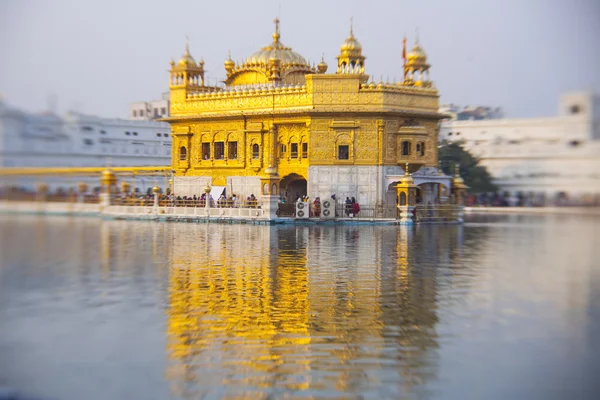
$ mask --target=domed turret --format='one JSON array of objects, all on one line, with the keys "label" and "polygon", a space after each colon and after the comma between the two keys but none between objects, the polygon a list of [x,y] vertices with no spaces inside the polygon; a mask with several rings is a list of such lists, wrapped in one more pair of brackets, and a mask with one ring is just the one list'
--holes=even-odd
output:
[{"label": "domed turret", "polygon": [[429,70],[430,66],[427,62],[427,55],[419,43],[418,36],[414,45],[410,52],[407,55],[406,59],[407,61],[405,67],[405,80],[404,84],[418,86],[427,87],[431,86],[429,75]]},{"label": "domed turret", "polygon": [[229,52],[228,55],[228,59],[224,62],[224,66],[228,77],[232,72],[235,67],[235,63],[231,58],[231,52]]},{"label": "domed turret", "polygon": [[196,90],[200,87],[204,87],[204,62],[203,58],[198,64],[189,52],[189,43],[187,37],[186,38],[185,51],[181,59],[175,64],[172,60],[170,64],[171,66],[170,86],[185,89],[192,87]]},{"label": "domed turret", "polygon": [[452,187],[453,189],[464,190],[468,187],[467,186],[464,181],[459,172],[459,166],[458,163],[455,167],[455,172],[454,176],[452,180]]},{"label": "domed turret", "polygon": [[402,177],[400,181],[402,184],[409,185],[413,185],[414,183],[414,179],[412,178],[412,174],[409,173],[409,163],[406,163],[405,168],[405,173],[403,177]]},{"label": "domed turret", "polygon": [[[340,49],[340,55],[337,57],[338,61],[338,65],[337,74],[364,74],[364,62],[365,58],[362,54],[362,46],[355,37],[353,31],[352,21],[351,19],[350,34],[343,43]],[[368,80],[368,76],[367,79],[363,79],[366,83]]]}]

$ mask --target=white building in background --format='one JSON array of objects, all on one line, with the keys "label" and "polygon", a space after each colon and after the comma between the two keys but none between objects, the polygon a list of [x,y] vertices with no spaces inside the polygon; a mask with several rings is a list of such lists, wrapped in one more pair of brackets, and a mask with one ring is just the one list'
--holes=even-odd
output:
[{"label": "white building in background", "polygon": [[[451,117],[440,124],[439,141],[461,141],[466,149],[480,159],[480,164],[486,167],[502,191],[508,192],[514,197],[519,195],[525,198],[527,202],[549,204],[561,202],[596,204],[600,203],[600,97],[591,93],[570,93],[561,95],[559,113],[557,117],[523,119],[465,118],[473,109],[467,111],[454,108],[448,113]],[[441,109],[448,111],[448,106]]]},{"label": "white building in background", "polygon": [[12,108],[0,100],[0,168],[7,167],[98,167],[111,165],[116,167],[143,166],[171,166],[171,145],[170,124],[163,122],[104,118],[76,113],[69,113],[63,117],[48,113],[44,114],[29,113]]},{"label": "white building in background", "polygon": [[129,118],[135,120],[153,120],[170,116],[170,94],[168,92],[162,94],[161,99],[147,102],[136,102],[130,104]]}]

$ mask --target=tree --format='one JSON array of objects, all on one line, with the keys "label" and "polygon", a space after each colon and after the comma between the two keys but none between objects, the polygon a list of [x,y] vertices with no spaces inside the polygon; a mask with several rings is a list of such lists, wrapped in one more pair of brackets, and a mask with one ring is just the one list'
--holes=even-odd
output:
[{"label": "tree", "polygon": [[464,148],[462,142],[451,142],[443,141],[438,148],[438,158],[440,162],[442,170],[448,175],[454,175],[454,166],[459,164],[459,172],[468,187],[468,192],[472,193],[491,192],[495,192],[499,189],[492,181],[492,179],[487,169],[479,164],[479,160]]}]

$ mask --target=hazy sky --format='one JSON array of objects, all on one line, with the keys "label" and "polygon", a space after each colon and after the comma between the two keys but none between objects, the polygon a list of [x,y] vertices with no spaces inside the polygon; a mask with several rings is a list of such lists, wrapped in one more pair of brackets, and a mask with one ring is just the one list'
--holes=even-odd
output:
[{"label": "hazy sky", "polygon": [[224,79],[223,63],[230,48],[234,60],[240,61],[271,41],[273,22],[280,5],[281,41],[312,61],[319,61],[323,52],[332,71],[341,44],[348,34],[350,17],[354,17],[354,31],[366,57],[366,72],[378,79],[399,79],[402,74],[401,48],[403,34],[407,34],[410,47],[419,28],[420,40],[432,65],[431,76],[441,93],[441,101],[469,105],[479,104],[503,107],[510,117],[555,115],[560,92],[576,90],[592,90],[600,94],[600,0],[489,0],[354,1],[302,0],[235,1],[71,0],[0,0],[0,93],[9,104],[33,111],[47,110],[50,98],[55,97],[60,113],[70,109],[96,115],[127,117],[129,102],[156,99],[168,88],[168,69],[171,56],[177,61],[184,51],[185,35],[189,36],[191,53],[197,60],[204,56],[209,80]]}]

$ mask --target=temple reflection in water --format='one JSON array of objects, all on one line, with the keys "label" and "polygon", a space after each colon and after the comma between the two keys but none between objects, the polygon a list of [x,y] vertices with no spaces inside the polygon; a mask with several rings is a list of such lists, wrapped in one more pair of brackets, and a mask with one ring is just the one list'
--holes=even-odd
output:
[{"label": "temple reflection in water", "polygon": [[[309,390],[308,393],[355,392],[374,379],[363,372],[365,368],[379,370],[378,378],[403,383],[394,392],[410,390],[412,385],[423,383],[436,370],[428,365],[436,350],[436,268],[417,268],[420,258],[429,255],[438,261],[458,257],[462,227],[441,227],[431,236],[428,229],[389,229],[357,227],[266,227],[262,229],[241,224],[216,230],[209,224],[192,226],[184,231],[172,230],[173,238],[170,256],[170,288],[167,330],[169,363],[168,374],[174,394],[186,397],[212,393],[223,386],[253,388],[248,394],[275,393],[279,390]],[[385,358],[394,368],[386,368]]]},{"label": "temple reflection in water", "polygon": [[567,216],[521,217],[487,217],[464,226],[372,227],[341,226],[279,227],[209,224],[178,224],[55,217],[3,217],[0,221],[0,332],[0,380],[18,388],[30,388],[31,394],[64,399],[130,398],[133,392],[140,398],[280,398],[437,398],[530,398],[594,398],[599,356],[597,349],[599,276],[597,221],[586,217]]}]

